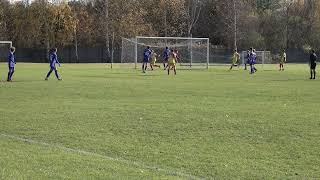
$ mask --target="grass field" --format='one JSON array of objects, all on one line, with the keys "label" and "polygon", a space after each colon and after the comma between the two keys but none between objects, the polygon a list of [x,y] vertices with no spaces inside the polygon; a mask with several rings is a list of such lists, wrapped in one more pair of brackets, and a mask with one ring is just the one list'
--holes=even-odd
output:
[{"label": "grass field", "polygon": [[43,80],[48,68],[48,64],[17,64],[16,71],[12,83],[4,82],[7,71],[5,64],[0,64],[0,101],[0,179],[118,179],[320,179],[320,80],[309,80],[308,65],[287,65],[285,72],[278,72],[276,66],[268,66],[266,71],[259,71],[254,76],[243,70],[226,71],[227,67],[213,67],[209,70],[179,71],[177,76],[167,76],[163,70],[143,74],[139,71],[126,68],[117,68],[110,70],[107,66],[99,64],[64,65],[60,70],[64,81],[57,81],[53,75],[49,81]]}]

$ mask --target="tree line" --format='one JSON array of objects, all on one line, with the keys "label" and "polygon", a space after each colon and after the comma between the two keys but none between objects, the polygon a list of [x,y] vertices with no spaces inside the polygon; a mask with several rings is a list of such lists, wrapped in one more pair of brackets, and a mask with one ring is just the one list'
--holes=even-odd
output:
[{"label": "tree line", "polygon": [[89,47],[104,46],[106,58],[110,58],[114,49],[120,49],[122,37],[131,38],[139,35],[147,36],[209,37],[212,45],[217,45],[232,49],[236,48],[247,49],[252,46],[258,49],[277,51],[281,49],[320,49],[320,1],[314,0],[298,0],[294,1],[278,0],[161,0],[93,0],[61,1],[36,0],[11,3],[7,0],[0,0],[0,40],[11,40],[19,48],[49,49],[54,46],[63,47],[74,47],[76,52],[78,47]]}]

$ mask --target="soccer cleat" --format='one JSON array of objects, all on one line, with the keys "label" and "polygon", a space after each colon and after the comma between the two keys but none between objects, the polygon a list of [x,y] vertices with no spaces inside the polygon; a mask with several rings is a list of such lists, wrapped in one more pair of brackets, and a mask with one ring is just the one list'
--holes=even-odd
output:
[{"label": "soccer cleat", "polygon": [[58,81],[62,81],[62,78],[59,78]]},{"label": "soccer cleat", "polygon": [[48,78],[45,78],[45,81],[48,81]]}]

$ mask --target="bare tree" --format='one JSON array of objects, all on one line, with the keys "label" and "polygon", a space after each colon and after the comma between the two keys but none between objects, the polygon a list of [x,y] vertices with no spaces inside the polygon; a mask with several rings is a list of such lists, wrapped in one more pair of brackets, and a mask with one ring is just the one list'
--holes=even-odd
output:
[{"label": "bare tree", "polygon": [[194,27],[197,23],[199,19],[202,7],[202,3],[201,0],[187,0],[187,20],[188,28],[187,33],[189,37],[192,37],[192,31]]},{"label": "bare tree", "polygon": [[106,47],[105,51],[107,59],[107,60],[110,59],[110,42],[109,35],[110,31],[109,26],[109,0],[104,0],[104,23],[105,43]]}]

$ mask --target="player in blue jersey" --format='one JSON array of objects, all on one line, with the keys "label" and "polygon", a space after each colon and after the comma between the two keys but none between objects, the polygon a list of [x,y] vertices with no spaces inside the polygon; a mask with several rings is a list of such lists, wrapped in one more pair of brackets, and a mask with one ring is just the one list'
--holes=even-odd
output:
[{"label": "player in blue jersey", "polygon": [[250,61],[250,50],[248,50],[245,58],[246,58],[244,62],[245,64],[245,69],[243,70],[247,70],[247,65],[251,63],[249,63]]},{"label": "player in blue jersey", "polygon": [[15,47],[11,47],[10,50],[10,52],[8,56],[8,67],[9,69],[8,74],[7,81],[10,82],[12,81],[12,75],[13,77],[16,62],[14,52],[15,54]]},{"label": "player in blue jersey", "polygon": [[250,58],[249,63],[250,61],[250,67],[251,69],[250,74],[255,74],[253,73],[257,72],[257,70],[255,66],[257,60],[257,56],[255,50],[256,49],[250,48],[250,52],[251,50],[250,54]]},{"label": "player in blue jersey", "polygon": [[144,57],[142,65],[142,72],[145,73],[147,69],[147,66],[150,60],[152,52],[149,46],[144,50],[144,54],[143,55]]},{"label": "player in blue jersey", "polygon": [[50,76],[53,70],[54,72],[55,70],[55,74],[58,80],[62,80],[59,76],[56,66],[56,64],[58,64],[60,68],[60,64],[58,60],[57,53],[57,48],[55,48],[53,49],[52,50],[49,56],[50,65],[50,69],[45,79],[45,80],[49,80],[48,79]]},{"label": "player in blue jersey", "polygon": [[165,71],[168,66],[167,64],[170,56],[170,51],[169,47],[166,47],[163,53],[163,63],[164,69]]}]

